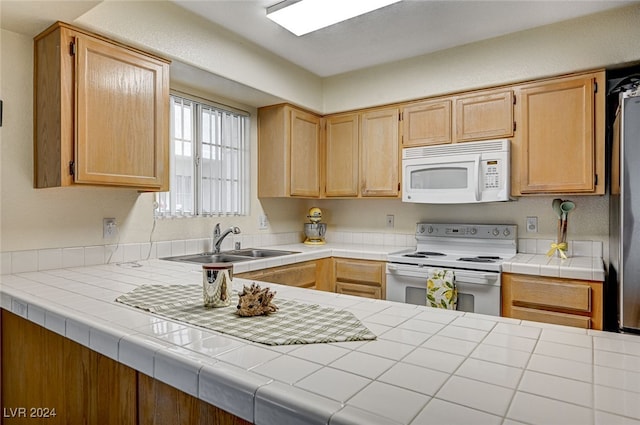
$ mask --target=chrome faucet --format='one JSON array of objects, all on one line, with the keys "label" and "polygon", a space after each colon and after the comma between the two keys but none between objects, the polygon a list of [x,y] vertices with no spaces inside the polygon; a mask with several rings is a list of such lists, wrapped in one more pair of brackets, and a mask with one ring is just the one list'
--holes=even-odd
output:
[{"label": "chrome faucet", "polygon": [[241,233],[240,228],[235,226],[230,227],[221,233],[220,225],[221,224],[217,223],[214,229],[213,236],[213,249],[214,253],[219,253],[221,245],[225,237],[231,233],[236,234]]}]

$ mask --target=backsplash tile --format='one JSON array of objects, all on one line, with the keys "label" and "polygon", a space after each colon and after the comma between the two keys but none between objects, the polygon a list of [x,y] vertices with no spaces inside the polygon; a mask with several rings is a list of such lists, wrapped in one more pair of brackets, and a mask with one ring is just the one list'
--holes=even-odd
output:
[{"label": "backsplash tile", "polygon": [[[211,238],[199,238],[195,239],[123,244],[117,244],[18,251],[0,253],[0,274],[8,274],[107,264],[112,263],[130,262],[210,251],[212,249]],[[415,246],[415,239],[413,234],[346,232],[333,232],[326,240],[336,243],[353,243],[374,245],[406,247]],[[234,249],[237,241],[244,248],[301,243],[305,238],[301,231],[272,234],[231,235],[222,243],[222,250]]]},{"label": "backsplash tile", "polygon": [[[591,241],[569,240],[568,243],[568,256],[573,257],[603,257],[603,241]],[[546,254],[551,247],[551,244],[555,242],[554,240],[542,239],[534,239],[520,238],[518,241],[518,253],[533,254]]]}]

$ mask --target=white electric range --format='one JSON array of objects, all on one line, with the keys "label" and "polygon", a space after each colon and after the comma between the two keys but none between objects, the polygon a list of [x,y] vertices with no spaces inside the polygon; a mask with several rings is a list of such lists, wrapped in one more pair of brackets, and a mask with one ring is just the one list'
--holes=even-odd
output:
[{"label": "white electric range", "polygon": [[437,268],[453,270],[455,275],[455,283],[458,290],[458,310],[500,316],[500,300],[501,268],[502,262],[516,255],[517,249],[517,225],[511,225],[416,223],[416,248],[389,254],[387,258],[386,283],[387,300],[422,305],[426,305],[426,282],[429,268]]}]

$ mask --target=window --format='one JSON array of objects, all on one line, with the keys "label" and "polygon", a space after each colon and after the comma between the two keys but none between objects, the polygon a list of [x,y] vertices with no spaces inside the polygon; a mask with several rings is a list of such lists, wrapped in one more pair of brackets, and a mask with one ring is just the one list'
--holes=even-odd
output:
[{"label": "window", "polygon": [[161,217],[188,216],[197,216],[246,215],[248,211],[249,177],[248,147],[249,119],[247,114],[206,103],[199,102],[189,98],[172,95],[170,100],[171,104],[171,112],[170,192],[157,193],[157,204],[156,215]]}]

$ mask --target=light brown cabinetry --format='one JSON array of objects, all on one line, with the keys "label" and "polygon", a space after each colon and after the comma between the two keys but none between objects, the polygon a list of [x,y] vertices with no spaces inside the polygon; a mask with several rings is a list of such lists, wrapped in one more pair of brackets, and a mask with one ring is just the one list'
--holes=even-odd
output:
[{"label": "light brown cabinetry", "polygon": [[335,287],[337,293],[352,295],[376,299],[386,299],[386,286],[385,263],[377,261],[360,260],[339,258],[334,258],[334,265]]},{"label": "light brown cabinetry", "polygon": [[536,321],[584,328],[602,330],[603,311],[602,302],[602,282],[503,273],[502,278],[502,316],[526,320]]},{"label": "light brown cabinetry", "polygon": [[433,100],[421,102],[402,107],[403,128],[402,143],[404,147],[435,145],[452,143],[453,139],[452,126],[452,99],[445,99],[441,100]]},{"label": "light brown cabinetry", "polygon": [[455,100],[456,108],[456,142],[492,139],[510,137],[514,134],[514,103],[513,92],[510,88],[506,90],[496,90],[480,92],[469,95],[457,96]]},{"label": "light brown cabinetry", "polygon": [[261,108],[258,112],[258,197],[318,197],[320,193],[320,162],[321,158],[320,117],[289,105],[277,105]]},{"label": "light brown cabinetry", "polygon": [[512,145],[512,194],[516,196],[530,194],[559,193],[604,194],[604,134],[604,108],[605,104],[604,71],[548,80],[519,86],[517,90],[518,102],[516,109],[516,118],[519,127]]},{"label": "light brown cabinetry", "polygon": [[129,187],[144,190],[169,190],[169,62],[165,60],[62,23],[57,23],[35,38],[34,65],[34,187],[41,188],[81,184]]},{"label": "light brown cabinetry", "polygon": [[322,260],[311,261],[276,267],[268,268],[251,272],[241,273],[235,276],[246,279],[253,279],[259,281],[268,282],[292,286],[315,289],[333,292],[328,279],[328,266],[331,259],[320,259]]},{"label": "light brown cabinetry", "polygon": [[360,115],[360,151],[361,197],[397,197],[400,193],[400,157],[399,134],[399,108],[394,107],[371,110]]},{"label": "light brown cabinetry", "polygon": [[325,170],[325,183],[324,196],[329,197],[358,197],[359,191],[359,117],[356,113],[325,117],[325,158],[324,162]]},{"label": "light brown cabinetry", "polygon": [[[136,387],[136,371],[72,341],[9,312],[2,310],[2,401],[4,408],[27,408],[26,417],[15,416],[3,419],[5,425],[37,423],[56,424],[110,424],[116,425],[137,424]],[[55,410],[54,417],[34,419],[29,415],[31,406]]]},{"label": "light brown cabinetry", "polygon": [[[3,412],[0,422],[7,425],[40,423],[44,424],[131,425],[143,424],[166,425],[245,425],[249,422],[143,374],[75,342],[1,309],[2,354],[0,358],[3,370],[1,383]],[[33,418],[30,414],[41,415],[48,413],[49,417]],[[18,408],[26,408],[25,413],[20,412]],[[31,411],[31,407],[43,409]]]},{"label": "light brown cabinetry", "polygon": [[510,137],[514,134],[514,104],[513,89],[500,89],[498,90],[488,90],[453,96],[428,100],[410,104],[402,108],[403,130],[402,141],[403,147],[435,145],[480,140]]}]

